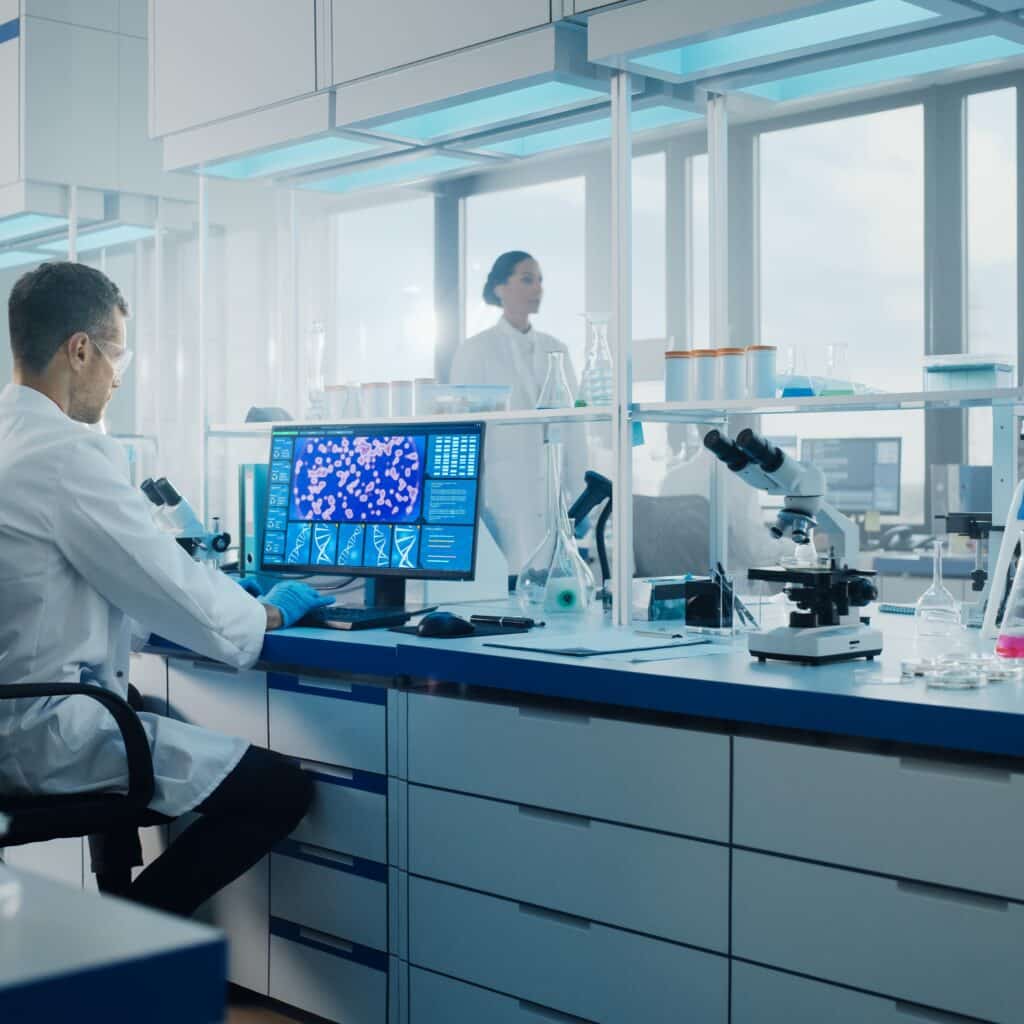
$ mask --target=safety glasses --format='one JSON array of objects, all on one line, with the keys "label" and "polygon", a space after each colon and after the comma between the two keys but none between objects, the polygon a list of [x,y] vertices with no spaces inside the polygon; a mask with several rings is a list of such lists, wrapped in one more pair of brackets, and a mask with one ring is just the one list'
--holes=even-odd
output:
[{"label": "safety glasses", "polygon": [[126,347],[117,346],[103,339],[97,339],[89,335],[90,340],[94,346],[107,361],[114,372],[114,379],[115,385],[119,386],[123,377],[132,361],[134,352]]}]

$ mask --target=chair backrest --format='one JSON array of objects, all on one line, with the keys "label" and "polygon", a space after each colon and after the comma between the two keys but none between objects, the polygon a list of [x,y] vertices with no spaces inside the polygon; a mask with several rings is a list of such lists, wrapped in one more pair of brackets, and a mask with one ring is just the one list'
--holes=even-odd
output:
[{"label": "chair backrest", "polygon": [[699,495],[677,495],[663,496],[635,495],[633,500],[635,572],[640,576],[659,576],[685,573],[704,574],[708,572],[709,544],[709,506],[706,498]]}]

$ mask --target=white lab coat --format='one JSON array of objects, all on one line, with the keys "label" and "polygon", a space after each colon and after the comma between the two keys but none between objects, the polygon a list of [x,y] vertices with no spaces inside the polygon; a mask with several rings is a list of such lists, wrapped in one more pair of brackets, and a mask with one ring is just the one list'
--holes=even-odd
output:
[{"label": "white lab coat", "polygon": [[[0,683],[91,682],[125,697],[133,622],[199,653],[240,668],[250,666],[260,654],[266,623],[264,608],[229,578],[194,562],[168,534],[154,525],[146,499],[129,483],[126,461],[117,443],[69,419],[51,400],[35,390],[11,384],[0,395]],[[123,790],[127,787],[127,761],[117,726],[100,704],[82,697],[49,697],[0,702],[0,790],[11,793]],[[204,800],[238,763],[248,743],[154,714],[140,714],[153,754],[156,783],[151,809],[176,817]]]},{"label": "white lab coat", "polygon": [[[546,487],[542,426],[490,426],[487,432],[484,463],[484,516],[508,562],[510,574],[517,574],[545,534]],[[563,352],[566,376],[574,397],[579,391],[566,346],[554,337],[532,328],[523,334],[502,316],[496,325],[466,340],[455,354],[450,375],[451,384],[503,385],[511,387],[510,410],[535,409],[546,377],[549,352]],[[558,439],[564,441],[566,458],[562,484],[570,502],[583,490],[582,468],[586,458],[582,431],[563,431]]]}]

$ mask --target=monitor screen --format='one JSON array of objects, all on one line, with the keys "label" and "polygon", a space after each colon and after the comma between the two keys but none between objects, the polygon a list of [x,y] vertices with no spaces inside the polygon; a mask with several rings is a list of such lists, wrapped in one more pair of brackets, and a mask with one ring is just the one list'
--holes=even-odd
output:
[{"label": "monitor screen", "polygon": [[261,567],[268,571],[469,580],[474,578],[483,450],[483,423],[416,425],[397,433],[385,424],[289,425],[272,429]]},{"label": "monitor screen", "polygon": [[881,514],[900,514],[901,438],[845,438],[841,439],[804,439],[801,444],[801,461],[818,467],[825,475],[827,483],[827,500],[842,512],[851,514],[875,511]]}]

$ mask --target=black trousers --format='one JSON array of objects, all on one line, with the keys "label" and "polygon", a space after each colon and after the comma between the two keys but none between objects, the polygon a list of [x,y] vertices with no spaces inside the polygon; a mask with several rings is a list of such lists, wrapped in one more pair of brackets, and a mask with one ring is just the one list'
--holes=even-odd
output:
[{"label": "black trousers", "polygon": [[[314,799],[312,777],[282,757],[261,748],[250,746],[238,764],[212,793],[194,809],[199,816],[132,883],[131,868],[143,864],[137,826],[127,826],[89,837],[93,868],[101,891],[121,895],[145,905],[186,916],[191,915],[203,902],[258,862],[275,844],[294,830]],[[168,823],[176,819],[149,810],[138,822],[139,826]]]}]

